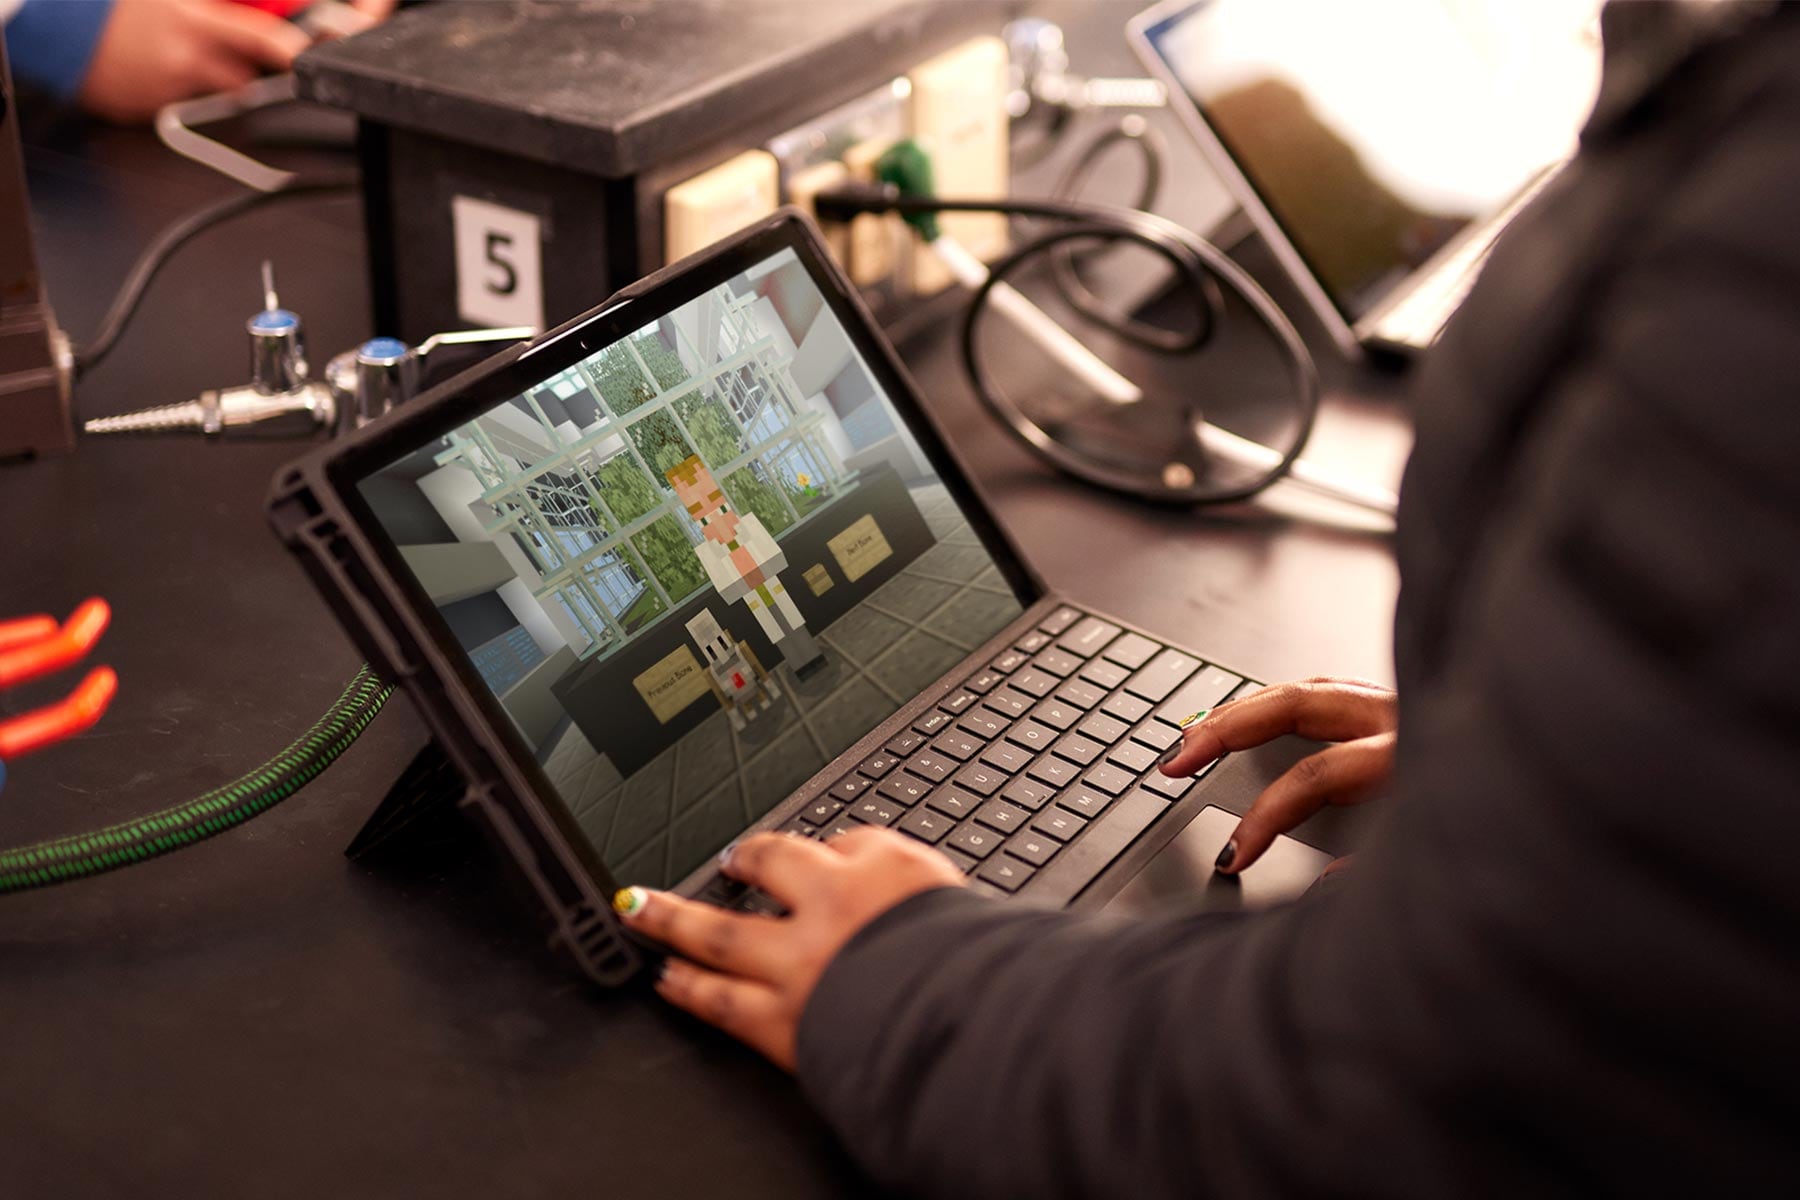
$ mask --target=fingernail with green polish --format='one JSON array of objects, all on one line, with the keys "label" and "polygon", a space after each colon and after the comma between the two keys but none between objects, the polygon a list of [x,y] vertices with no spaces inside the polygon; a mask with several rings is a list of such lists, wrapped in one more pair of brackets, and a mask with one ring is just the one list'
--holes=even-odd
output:
[{"label": "fingernail with green polish", "polygon": [[641,912],[647,903],[648,895],[644,888],[631,886],[619,889],[615,892],[612,902],[616,912],[625,917],[632,917]]}]

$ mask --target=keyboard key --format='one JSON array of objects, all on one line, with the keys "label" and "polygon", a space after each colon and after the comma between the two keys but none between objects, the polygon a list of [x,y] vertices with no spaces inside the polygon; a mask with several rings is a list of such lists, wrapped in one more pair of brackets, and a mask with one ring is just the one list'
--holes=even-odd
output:
[{"label": "keyboard key", "polygon": [[1086,783],[1110,795],[1117,796],[1130,788],[1136,781],[1135,775],[1108,764],[1094,768],[1085,778]]},{"label": "keyboard key", "polygon": [[1061,738],[1052,749],[1054,754],[1080,766],[1086,766],[1096,761],[1104,751],[1104,745],[1078,733],[1070,733]]},{"label": "keyboard key", "polygon": [[1078,674],[1081,679],[1094,685],[1104,691],[1111,691],[1121,685],[1130,673],[1125,668],[1103,660],[1092,660],[1085,665]]},{"label": "keyboard key", "polygon": [[955,782],[968,791],[983,797],[990,796],[1000,789],[1007,781],[1005,774],[999,770],[981,763],[971,763],[963,768],[955,778]]},{"label": "keyboard key", "polygon": [[728,906],[746,894],[750,889],[746,884],[721,874],[715,877],[703,887],[697,899],[723,907]]},{"label": "keyboard key", "polygon": [[959,728],[970,734],[983,740],[989,740],[1000,735],[1010,723],[1007,719],[987,709],[977,709],[968,711],[959,722]]},{"label": "keyboard key", "polygon": [[1131,693],[1154,703],[1163,701],[1191,676],[1200,666],[1199,660],[1174,649],[1165,649],[1127,680],[1124,688]]},{"label": "keyboard key", "polygon": [[1066,847],[1052,863],[1038,871],[1039,887],[1071,895],[1078,894],[1167,810],[1167,805],[1156,797],[1138,790],[1115,803],[1088,825],[1088,831],[1075,845]]},{"label": "keyboard key", "polygon": [[1086,787],[1077,787],[1061,794],[1056,801],[1058,805],[1085,818],[1091,818],[1097,815],[1111,803],[1112,797],[1094,789]]},{"label": "keyboard key", "polygon": [[1042,866],[1052,858],[1061,846],[1053,840],[1032,832],[1026,832],[1011,839],[1004,848],[1008,854],[1015,856],[1034,866]]},{"label": "keyboard key", "polygon": [[954,716],[959,715],[977,702],[979,698],[971,691],[965,689],[940,702],[940,708]]},{"label": "keyboard key", "polygon": [[1152,711],[1154,706],[1149,702],[1122,692],[1110,697],[1101,707],[1102,712],[1128,725],[1136,724]]},{"label": "keyboard key", "polygon": [[1159,753],[1166,750],[1182,738],[1182,731],[1174,726],[1155,721],[1149,721],[1132,732],[1132,740],[1147,746]]},{"label": "keyboard key", "polygon": [[981,805],[982,800],[955,786],[946,786],[935,789],[928,798],[928,805],[932,808],[958,819],[970,815]]},{"label": "keyboard key", "polygon": [[908,730],[895,737],[887,743],[885,749],[891,753],[903,757],[911,753],[925,743],[927,739],[924,734],[914,730]]},{"label": "keyboard key", "polygon": [[1082,658],[1090,658],[1097,654],[1120,634],[1120,627],[1095,616],[1087,616],[1072,627],[1057,640],[1059,647]]},{"label": "keyboard key", "polygon": [[1001,797],[1011,803],[1034,812],[1042,808],[1056,792],[1053,788],[1031,779],[1015,779],[1002,790]]},{"label": "keyboard key", "polygon": [[1041,755],[1034,763],[1028,773],[1030,777],[1059,790],[1076,779],[1079,770],[1075,765],[1052,755]]},{"label": "keyboard key", "polygon": [[954,827],[954,819],[927,807],[921,807],[911,811],[899,821],[896,827],[905,833],[933,845],[941,841]]},{"label": "keyboard key", "polygon": [[982,754],[981,760],[999,769],[1009,775],[1019,774],[1029,766],[1034,756],[1030,753],[1016,746],[1006,742],[998,742],[989,746]]},{"label": "keyboard key", "polygon": [[1015,649],[1004,652],[990,663],[989,670],[1001,675],[1009,675],[1023,666],[1027,660],[1027,654]]},{"label": "keyboard key", "polygon": [[893,770],[901,760],[895,755],[884,752],[879,752],[862,761],[858,769],[860,773],[873,779],[880,779]]},{"label": "keyboard key", "polygon": [[977,811],[974,819],[979,822],[1003,833],[1011,833],[1023,827],[1030,815],[1026,810],[1018,808],[1000,799],[991,799]]},{"label": "keyboard key", "polygon": [[1217,706],[1243,682],[1242,678],[1217,666],[1207,666],[1171,696],[1157,711],[1157,719],[1182,727],[1200,713]]},{"label": "keyboard key", "polygon": [[1050,808],[1038,814],[1031,824],[1031,829],[1061,843],[1066,843],[1077,836],[1088,824],[1084,819],[1072,813],[1056,808]]},{"label": "keyboard key", "polygon": [[1157,762],[1158,754],[1147,747],[1134,742],[1126,742],[1113,750],[1108,756],[1108,761],[1131,773],[1140,775]]},{"label": "keyboard key", "polygon": [[788,911],[777,900],[763,892],[752,889],[732,905],[733,908],[743,912],[771,916],[784,916]]},{"label": "keyboard key", "polygon": [[1082,664],[1080,659],[1058,648],[1051,648],[1042,652],[1032,660],[1032,668],[1060,678],[1067,677],[1079,669]]},{"label": "keyboard key", "polygon": [[899,773],[891,776],[880,784],[876,791],[878,795],[904,806],[911,806],[926,796],[932,785],[926,781],[906,773]]},{"label": "keyboard key", "polygon": [[1047,748],[1058,736],[1057,731],[1034,720],[1027,720],[1013,724],[1006,734],[1006,740],[1034,752]]},{"label": "keyboard key", "polygon": [[1117,741],[1129,731],[1129,723],[1114,718],[1103,713],[1093,713],[1077,726],[1077,732],[1104,745],[1110,745]]},{"label": "keyboard key", "polygon": [[1016,649],[1028,655],[1037,653],[1050,643],[1051,635],[1038,631],[1032,631],[1019,639],[1015,644]]},{"label": "keyboard key", "polygon": [[877,794],[864,799],[851,806],[848,811],[850,816],[861,822],[885,826],[893,824],[905,810],[905,806],[894,802]]},{"label": "keyboard key", "polygon": [[1104,692],[1080,681],[1068,681],[1056,692],[1057,698],[1077,708],[1084,710],[1091,709],[1103,702],[1106,697]]},{"label": "keyboard key", "polygon": [[967,690],[978,695],[984,695],[1002,682],[1003,675],[991,668],[979,672],[964,682]]},{"label": "keyboard key", "polygon": [[822,841],[844,834],[861,827],[861,823],[851,819],[847,812],[830,826],[822,829],[820,836]]},{"label": "keyboard key", "polygon": [[1171,777],[1164,775],[1159,771],[1155,771],[1145,778],[1143,788],[1169,801],[1178,799],[1191,789],[1197,780],[1197,776]]},{"label": "keyboard key", "polygon": [[984,701],[985,707],[1009,719],[1015,719],[1023,716],[1032,705],[1033,699],[1008,688],[989,694]]},{"label": "keyboard key", "polygon": [[1156,642],[1135,633],[1127,633],[1107,645],[1104,652],[1105,658],[1126,668],[1134,670],[1144,665],[1160,648]]},{"label": "keyboard key", "polygon": [[1032,718],[1042,724],[1058,731],[1066,730],[1080,718],[1082,711],[1058,699],[1040,703],[1032,712]]},{"label": "keyboard key", "polygon": [[982,745],[981,741],[958,729],[950,731],[940,736],[931,744],[933,749],[957,761],[965,761],[978,753]]},{"label": "keyboard key", "polygon": [[1039,623],[1039,630],[1053,637],[1062,633],[1077,622],[1082,615],[1078,610],[1068,606],[1062,606]]},{"label": "keyboard key", "polygon": [[928,749],[917,754],[906,762],[906,771],[933,782],[941,782],[959,765],[957,761],[946,755]]},{"label": "keyboard key", "polygon": [[803,837],[811,838],[817,833],[817,827],[809,823],[802,817],[797,816],[782,824],[777,831]]},{"label": "keyboard key", "polygon": [[927,737],[934,735],[946,727],[952,719],[950,715],[940,710],[933,710],[914,722],[913,729]]},{"label": "keyboard key", "polygon": [[997,849],[1003,836],[981,825],[965,821],[950,834],[947,840],[948,845],[978,859],[985,859]]},{"label": "keyboard key", "polygon": [[815,826],[828,825],[844,808],[844,802],[825,796],[815,801],[800,814],[802,818]]},{"label": "keyboard key", "polygon": [[839,801],[846,802],[854,800],[865,790],[873,785],[873,781],[859,775],[846,775],[829,789],[829,794]]},{"label": "keyboard key", "polygon": [[1058,681],[1056,677],[1033,668],[1027,668],[1009,679],[1011,686],[1020,692],[1035,698],[1041,698],[1048,695],[1056,686]]},{"label": "keyboard key", "polygon": [[1034,872],[1034,868],[1028,864],[1007,855],[999,855],[987,859],[976,871],[976,877],[994,885],[1009,893],[1014,892],[1027,881]]},{"label": "keyboard key", "polygon": [[949,861],[965,874],[972,872],[979,864],[979,860],[961,851],[940,843],[937,848]]}]

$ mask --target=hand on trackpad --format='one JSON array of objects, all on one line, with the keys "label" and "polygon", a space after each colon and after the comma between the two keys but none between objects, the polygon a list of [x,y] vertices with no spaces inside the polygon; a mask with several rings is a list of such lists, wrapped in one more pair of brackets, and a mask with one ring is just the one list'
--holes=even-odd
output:
[{"label": "hand on trackpad", "polygon": [[1279,836],[1258,861],[1236,877],[1216,873],[1213,865],[1240,818],[1218,806],[1208,806],[1104,907],[1106,912],[1145,916],[1170,911],[1223,911],[1265,908],[1294,899],[1310,887],[1333,858],[1288,836]]}]

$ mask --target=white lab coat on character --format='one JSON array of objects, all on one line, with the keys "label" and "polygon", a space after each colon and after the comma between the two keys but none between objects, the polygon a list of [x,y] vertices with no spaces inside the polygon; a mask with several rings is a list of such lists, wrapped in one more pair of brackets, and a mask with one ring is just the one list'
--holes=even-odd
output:
[{"label": "white lab coat on character", "polygon": [[[728,602],[744,600],[765,634],[773,642],[780,642],[787,633],[742,576],[728,549],[714,540],[704,538],[694,549],[717,592]],[[784,553],[755,513],[740,513],[736,542],[749,552],[756,565],[762,572],[769,592],[790,628],[804,628],[804,622],[777,575],[788,567]]]}]

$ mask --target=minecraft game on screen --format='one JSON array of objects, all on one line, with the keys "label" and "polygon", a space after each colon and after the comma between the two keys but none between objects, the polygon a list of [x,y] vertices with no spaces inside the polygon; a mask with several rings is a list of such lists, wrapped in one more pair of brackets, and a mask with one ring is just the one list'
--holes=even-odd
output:
[{"label": "minecraft game on screen", "polygon": [[1020,604],[863,361],[800,260],[788,249],[369,477],[361,493],[602,858],[620,879],[659,887],[675,883],[1021,612]]}]

